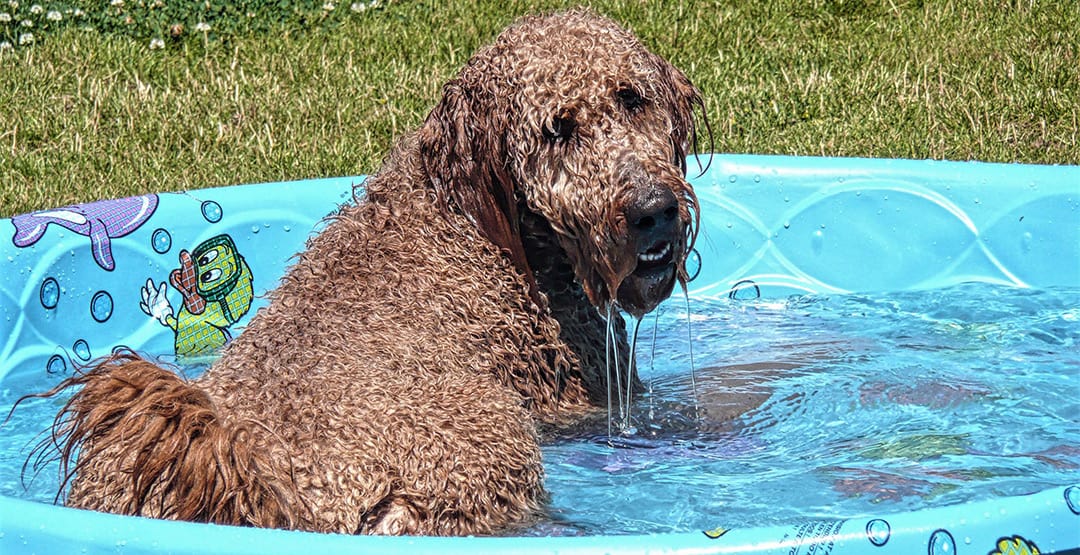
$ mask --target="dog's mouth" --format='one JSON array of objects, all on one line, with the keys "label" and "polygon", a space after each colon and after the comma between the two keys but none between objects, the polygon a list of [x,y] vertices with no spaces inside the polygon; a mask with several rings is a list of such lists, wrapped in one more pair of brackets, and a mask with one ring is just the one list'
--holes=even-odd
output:
[{"label": "dog's mouth", "polygon": [[637,255],[637,265],[632,275],[645,276],[653,273],[657,270],[668,269],[673,269],[674,260],[672,244],[668,241],[659,241],[642,252]]},{"label": "dog's mouth", "polygon": [[676,245],[667,240],[660,240],[649,245],[637,253],[636,264],[632,272],[623,279],[617,290],[616,299],[621,308],[635,317],[639,317],[649,312],[670,296],[676,280],[677,270]]}]

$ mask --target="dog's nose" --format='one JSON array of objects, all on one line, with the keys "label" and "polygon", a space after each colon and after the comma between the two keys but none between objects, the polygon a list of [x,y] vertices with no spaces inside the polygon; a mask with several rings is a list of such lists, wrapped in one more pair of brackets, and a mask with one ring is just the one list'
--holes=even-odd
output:
[{"label": "dog's nose", "polygon": [[626,209],[627,220],[631,228],[638,236],[640,240],[647,244],[660,240],[669,240],[678,219],[678,199],[670,190],[663,188],[650,188],[643,194],[636,196]]}]

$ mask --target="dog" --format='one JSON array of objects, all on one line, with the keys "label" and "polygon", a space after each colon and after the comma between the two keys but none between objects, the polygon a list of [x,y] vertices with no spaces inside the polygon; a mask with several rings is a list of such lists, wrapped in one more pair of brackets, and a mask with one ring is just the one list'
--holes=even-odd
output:
[{"label": "dog", "polygon": [[697,199],[685,177],[687,156],[698,141],[694,113],[704,109],[700,93],[682,72],[646,48],[626,28],[587,9],[521,18],[469,59],[419,129],[399,140],[376,173],[309,243],[241,335],[229,343],[204,375],[192,381],[128,351],[88,366],[43,396],[75,391],[53,423],[49,444],[59,451],[68,506],[148,517],[341,533],[458,535],[494,533],[537,516],[545,502],[540,436],[600,413],[613,382],[622,391],[638,387],[620,311],[636,319],[652,310],[688,279],[685,263],[699,224]]}]

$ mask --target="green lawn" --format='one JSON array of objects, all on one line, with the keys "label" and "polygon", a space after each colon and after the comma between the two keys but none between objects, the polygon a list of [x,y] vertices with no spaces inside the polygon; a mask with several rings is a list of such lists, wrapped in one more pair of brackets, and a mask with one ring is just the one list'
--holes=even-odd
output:
[{"label": "green lawn", "polygon": [[[128,0],[86,24],[45,18],[54,2],[40,0],[33,45],[19,46],[21,18],[32,2],[0,0],[0,13],[14,13],[11,22],[0,16],[0,36],[14,47],[0,46],[0,216],[102,198],[211,186],[373,172],[395,136],[417,125],[436,100],[440,87],[474,50],[520,14],[570,5],[563,2],[383,2],[362,11],[345,1],[332,10],[276,0],[231,2],[243,12],[206,11],[211,2]],[[1080,3],[1069,0],[729,0],[709,2],[590,1],[591,5],[634,29],[646,44],[681,67],[704,93],[718,152],[918,158],[1080,164]],[[194,28],[206,19],[209,31]],[[183,25],[175,39],[169,29]]]}]

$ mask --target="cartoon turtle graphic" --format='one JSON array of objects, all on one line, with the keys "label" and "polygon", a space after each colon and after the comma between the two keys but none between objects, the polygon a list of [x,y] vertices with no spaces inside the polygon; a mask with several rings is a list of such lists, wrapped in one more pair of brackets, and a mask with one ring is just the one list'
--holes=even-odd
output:
[{"label": "cartoon turtle graphic", "polygon": [[239,254],[233,241],[228,235],[218,235],[198,244],[191,253],[182,249],[179,255],[180,267],[170,272],[169,281],[183,296],[183,304],[176,316],[166,296],[168,286],[163,281],[156,289],[152,278],[141,288],[142,301],[140,305],[141,310],[175,332],[175,352],[178,358],[191,358],[212,355],[232,339],[229,329],[249,310],[253,300],[252,274],[243,257]]}]

